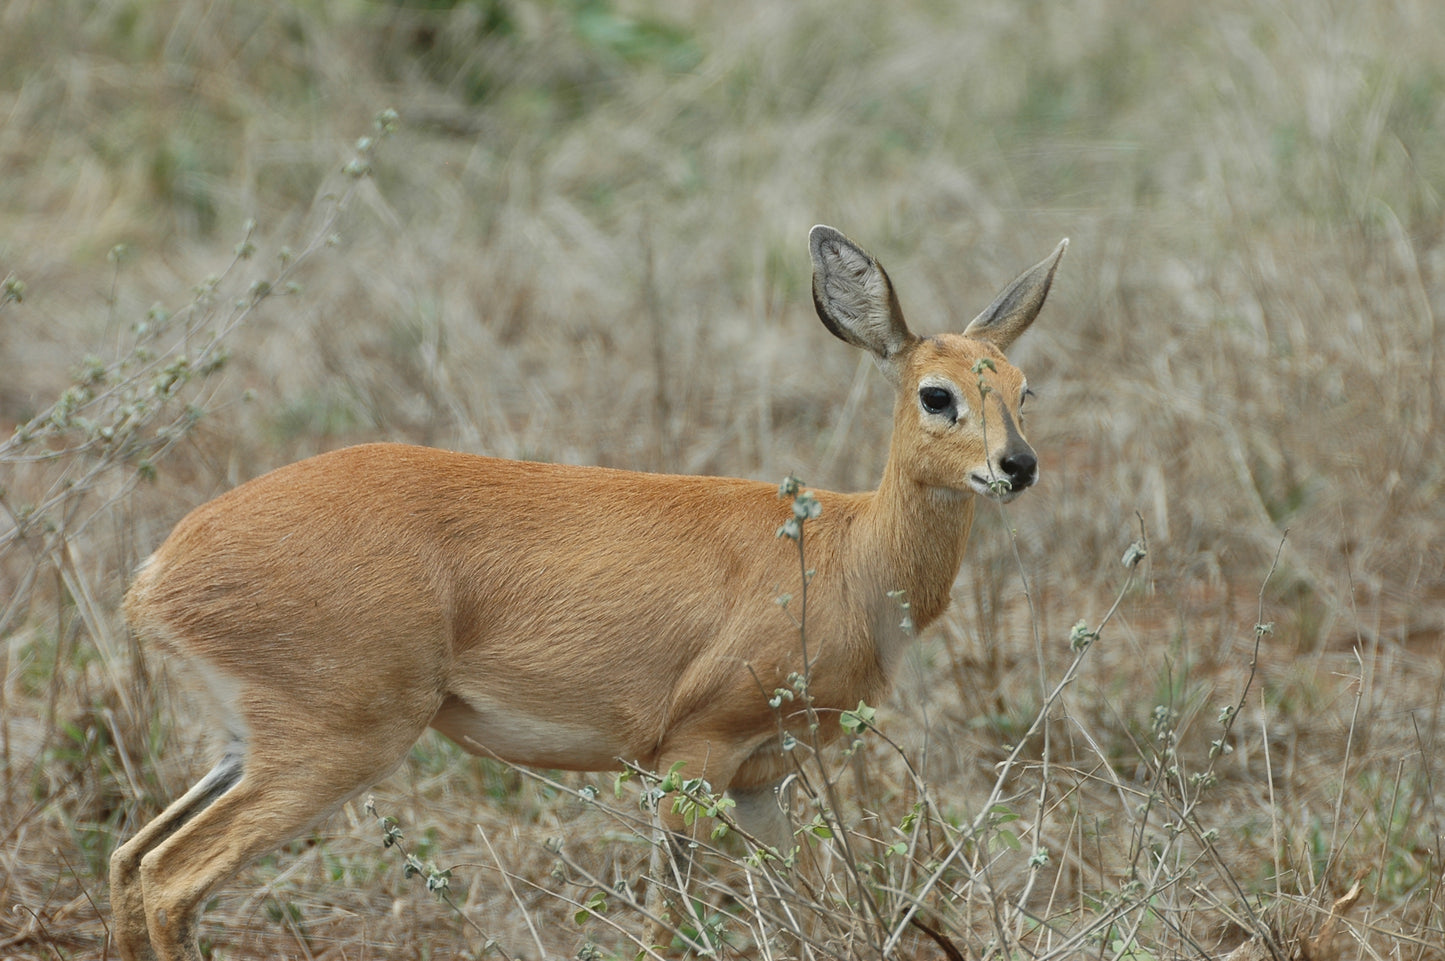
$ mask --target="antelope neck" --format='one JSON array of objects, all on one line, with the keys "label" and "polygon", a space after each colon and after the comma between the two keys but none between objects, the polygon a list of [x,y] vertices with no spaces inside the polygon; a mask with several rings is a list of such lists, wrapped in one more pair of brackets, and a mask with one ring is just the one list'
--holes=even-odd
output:
[{"label": "antelope neck", "polygon": [[879,486],[861,515],[858,533],[865,551],[874,559],[881,577],[876,587],[883,591],[905,591],[915,629],[921,630],[938,617],[948,606],[952,584],[961,566],[974,515],[975,495],[971,492],[927,487],[905,474],[895,458],[891,456]]}]

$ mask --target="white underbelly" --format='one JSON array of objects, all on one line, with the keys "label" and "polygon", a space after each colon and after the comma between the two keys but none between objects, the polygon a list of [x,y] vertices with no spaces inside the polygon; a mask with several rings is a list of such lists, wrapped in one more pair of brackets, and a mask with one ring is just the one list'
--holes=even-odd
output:
[{"label": "white underbelly", "polygon": [[520,712],[516,709],[450,696],[444,703],[431,725],[469,752],[527,766],[588,771],[620,768],[619,758],[638,760],[625,741],[608,732],[606,728],[563,716],[541,716]]}]

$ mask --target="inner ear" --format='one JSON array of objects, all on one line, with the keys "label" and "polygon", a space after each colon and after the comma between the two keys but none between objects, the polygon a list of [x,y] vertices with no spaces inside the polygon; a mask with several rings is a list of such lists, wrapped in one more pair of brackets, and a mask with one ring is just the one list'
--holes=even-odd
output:
[{"label": "inner ear", "polygon": [[817,225],[810,231],[810,252],[814,266],[813,289],[814,304],[821,321],[839,339],[868,351],[891,381],[897,382],[899,357],[916,339],[907,326],[891,282],[881,265],[865,250],[831,227]]},{"label": "inner ear", "polygon": [[1001,350],[1006,350],[1033,322],[1040,312],[1050,289],[1058,265],[1070,242],[1065,237],[1055,249],[1052,254],[1019,276],[1002,291],[990,306],[978,315],[964,331],[965,336],[991,343]]}]

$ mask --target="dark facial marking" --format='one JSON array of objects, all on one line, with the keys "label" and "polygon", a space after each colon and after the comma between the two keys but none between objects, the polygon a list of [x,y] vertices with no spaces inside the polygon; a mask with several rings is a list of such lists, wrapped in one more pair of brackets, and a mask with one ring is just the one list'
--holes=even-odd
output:
[{"label": "dark facial marking", "polygon": [[1027,443],[1016,425],[1012,414],[1001,396],[994,394],[1000,406],[1004,426],[1006,440],[1005,449],[1012,449],[1016,447],[1028,447]]}]

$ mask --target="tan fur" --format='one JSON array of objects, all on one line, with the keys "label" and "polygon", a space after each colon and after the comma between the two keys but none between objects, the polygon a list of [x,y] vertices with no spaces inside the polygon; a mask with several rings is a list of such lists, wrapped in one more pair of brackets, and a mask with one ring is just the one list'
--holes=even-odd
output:
[{"label": "tan fur", "polygon": [[[775,602],[780,594],[802,595],[796,544],[773,533],[791,511],[770,483],[506,461],[404,445],[365,445],[310,458],[248,482],[187,515],[141,570],[124,601],[129,624],[170,656],[196,664],[225,706],[221,718],[233,745],[214,773],[117,851],[112,862],[112,895],[121,957],[195,961],[196,912],[214,887],[254,858],[300,832],[394,768],[426,726],[435,727],[468,749],[523,764],[581,770],[612,769],[623,759],[663,771],[676,761],[717,787],[752,795],[787,774],[767,696],[804,667],[794,614]],[[871,351],[898,391],[889,459],[878,492],[858,494],[815,492],[823,513],[806,526],[811,691],[820,710],[845,709],[883,697],[907,636],[892,591],[905,591],[919,630],[941,615],[962,561],[981,477],[996,479],[1007,456],[1033,458],[1017,429],[1023,377],[1000,353],[1036,316],[1063,248],[1019,280],[1029,298],[1000,299],[963,334],[920,339],[907,330],[883,268],[843,236],[820,226],[812,237],[819,314],[834,333]],[[956,424],[920,408],[919,382],[956,384],[961,406]]]}]

